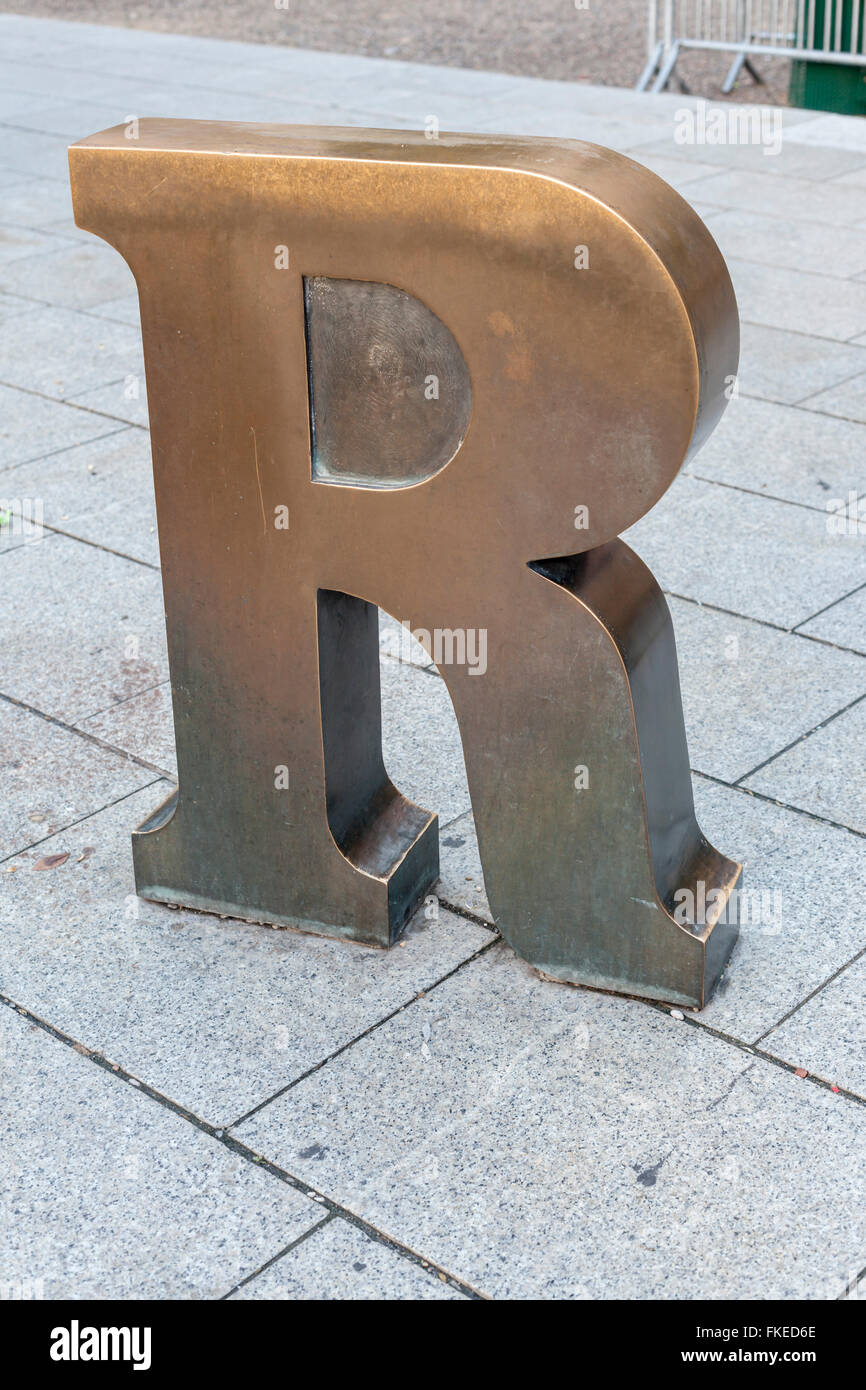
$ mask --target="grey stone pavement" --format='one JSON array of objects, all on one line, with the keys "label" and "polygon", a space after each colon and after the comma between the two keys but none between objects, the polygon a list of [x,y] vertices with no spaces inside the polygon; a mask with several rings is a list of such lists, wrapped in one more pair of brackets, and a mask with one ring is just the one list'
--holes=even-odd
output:
[{"label": "grey stone pavement", "polygon": [[[0,872],[3,1225],[0,1290],[6,1297],[361,1298],[852,1298],[866,1262],[866,921],[863,913],[866,701],[866,528],[857,522],[866,438],[866,125],[853,119],[786,110],[780,151],[767,155],[761,143],[678,144],[674,130],[693,99],[0,15],[0,414],[0,590],[2,594]],[[698,1015],[542,981],[498,939],[485,899],[457,730],[438,674],[397,658],[383,627],[383,698],[388,766],[400,789],[441,814],[443,867],[437,914],[418,916],[390,953],[140,903],[133,894],[129,833],[167,793],[174,757],[136,296],[131,276],[117,253],[73,227],[66,176],[67,142],[139,114],[419,127],[434,113],[444,127],[580,137],[626,151],[673,183],[702,213],[730,261],[744,325],[739,391],[716,434],[630,539],[671,596],[699,814],[711,841],[746,862],[749,887],[766,895],[761,922],[745,928],[715,1001]],[[33,500],[44,505],[44,534],[25,524]]]}]

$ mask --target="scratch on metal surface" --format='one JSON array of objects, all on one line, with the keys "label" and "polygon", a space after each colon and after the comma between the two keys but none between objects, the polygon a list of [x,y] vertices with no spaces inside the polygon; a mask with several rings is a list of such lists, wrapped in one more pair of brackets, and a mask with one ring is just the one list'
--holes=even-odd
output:
[{"label": "scratch on metal surface", "polygon": [[250,430],[253,441],[254,458],[256,471],[257,484],[263,523],[263,535],[267,535],[267,526],[261,479],[259,466],[255,428],[251,425]]}]

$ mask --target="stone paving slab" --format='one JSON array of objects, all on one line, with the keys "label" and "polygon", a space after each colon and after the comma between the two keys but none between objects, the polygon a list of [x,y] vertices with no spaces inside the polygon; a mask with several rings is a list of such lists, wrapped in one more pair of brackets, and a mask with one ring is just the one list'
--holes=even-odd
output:
[{"label": "stone paving slab", "polygon": [[738,379],[742,393],[792,405],[804,402],[826,388],[866,370],[866,352],[863,347],[816,337],[807,332],[808,324],[805,318],[798,332],[790,332],[741,321],[741,351]]},{"label": "stone paving slab", "polygon": [[811,120],[802,123],[799,128],[788,133],[788,138],[791,143],[823,148],[848,149],[866,154],[866,128],[857,120],[851,121],[838,114],[821,112],[816,114]]},{"label": "stone paving slab", "polygon": [[866,747],[866,705],[861,701],[791,748],[745,779],[745,785],[805,810],[810,810],[866,835],[866,780],[863,775],[863,754]]},{"label": "stone paving slab", "polygon": [[630,121],[588,115],[578,111],[550,111],[533,107],[516,106],[509,102],[495,111],[488,106],[482,117],[474,122],[474,128],[492,133],[517,134],[558,137],[571,140],[578,140],[613,148],[637,158],[642,147],[651,145],[655,148],[660,138],[669,135],[672,123],[666,118],[654,121],[646,116]]},{"label": "stone paving slab", "polygon": [[27,176],[19,171],[0,165],[0,189],[6,189],[7,187],[19,185]]},{"label": "stone paving slab", "polygon": [[231,1296],[232,1300],[395,1300],[428,1301],[462,1300],[465,1296],[442,1280],[438,1274],[402,1257],[386,1245],[373,1239],[347,1221],[337,1218],[327,1222]]},{"label": "stone paving slab", "polygon": [[337,1195],[342,1204],[489,1295],[515,1298],[827,1298],[841,1294],[866,1245],[866,1214],[858,1197],[866,1177],[866,1111],[696,1028],[642,1004],[582,991],[550,988],[502,946],[497,947],[238,1127],[237,1136],[280,1166]]},{"label": "stone paving slab", "polygon": [[134,327],[97,318],[65,308],[50,308],[34,304],[32,313],[16,316],[8,322],[0,324],[0,380],[4,385],[14,386],[60,400],[112,382],[123,381],[128,374],[140,373],[141,346],[140,331]]},{"label": "stone paving slab", "polygon": [[831,533],[827,514],[681,475],[650,513],[622,536],[642,556],[666,591],[790,629],[814,616],[818,610],[843,597],[866,580],[866,550],[859,535]]},{"label": "stone paving slab", "polygon": [[[0,472],[26,462],[40,460],[88,440],[95,440],[122,427],[95,414],[75,409],[64,404],[35,395],[28,391],[0,385]],[[17,488],[17,479],[9,477],[0,481],[0,491]]]},{"label": "stone paving slab", "polygon": [[18,273],[15,268],[19,262],[41,252],[68,249],[70,243],[65,238],[47,231],[41,231],[15,224],[0,226],[0,288],[22,294],[17,288],[19,280]]},{"label": "stone paving slab", "polygon": [[28,302],[20,297],[0,294],[0,324],[29,310],[31,306]]},{"label": "stone paving slab", "polygon": [[4,636],[4,694],[71,724],[123,700],[168,678],[160,575],[156,571],[74,539],[46,532],[44,540],[26,544],[1,557],[4,605],[19,618]]},{"label": "stone paving slab", "polygon": [[129,294],[134,288],[133,276],[124,260],[110,247],[91,238],[88,242],[73,242],[55,237],[56,250],[49,246],[41,248],[42,254],[31,254],[18,258],[0,269],[0,289],[35,301],[77,309],[89,309],[103,302]]},{"label": "stone paving slab", "polygon": [[699,1016],[700,1023],[742,1041],[754,1043],[774,1024],[845,965],[866,943],[866,929],[858,887],[864,861],[863,840],[847,831],[741,791],[695,779],[695,802],[699,823],[711,842],[744,863],[743,923],[734,953],[715,996]]},{"label": "stone paving slab", "polygon": [[750,214],[772,212],[774,219],[801,220],[806,208],[810,219],[836,228],[853,227],[866,220],[866,184],[849,182],[860,177],[861,171],[823,182],[817,197],[814,184],[807,179],[798,179],[787,173],[782,179],[759,172],[724,171],[713,170],[698,181],[688,180],[688,200],[701,199],[711,204],[740,209]]},{"label": "stone paving slab", "polygon": [[140,314],[138,292],[107,301],[95,306],[89,311],[92,315],[130,324],[138,328],[140,320]]},{"label": "stone paving slab", "polygon": [[801,409],[791,408],[744,396],[731,400],[718,427],[686,467],[696,477],[810,507],[825,513],[864,486],[863,458],[866,453],[866,428],[845,419],[833,419]]},{"label": "stone paving slab", "polygon": [[682,697],[692,768],[733,783],[797,738],[804,735],[865,691],[866,668],[861,657],[694,603],[669,599],[677,642]]},{"label": "stone paving slab", "polygon": [[807,403],[810,409],[856,421],[866,422],[866,374],[859,374],[809,398]]},{"label": "stone paving slab", "polygon": [[833,605],[798,629],[803,633],[866,654],[866,585],[848,597]]},{"label": "stone paving slab", "polygon": [[[176,119],[220,120],[284,124],[311,124],[316,125],[345,124],[344,109],[339,103],[339,93],[346,95],[346,84],[339,82],[335,84],[334,99],[330,104],[310,97],[306,89],[296,93],[290,85],[280,97],[265,98],[255,93],[230,94],[225,91],[211,92],[198,86],[192,88],[153,90],[138,94],[136,110],[145,113],[157,111],[162,115]],[[353,112],[353,124],[383,126],[392,124],[387,118],[371,119],[373,113]],[[122,107],[118,107],[93,130],[122,123],[126,113]]]},{"label": "stone paving slab", "polygon": [[649,154],[642,148],[638,162],[649,168],[671,186],[681,193],[687,201],[692,202],[692,189],[699,182],[710,176],[718,177],[713,166],[695,161],[686,162],[668,155]]},{"label": "stone paving slab", "polygon": [[400,660],[413,667],[435,672],[436,668],[426,650],[412,635],[411,623],[406,620],[399,622],[384,611],[379,609],[379,641],[381,654],[395,660]]},{"label": "stone paving slab", "polygon": [[866,992],[866,960],[862,955],[764,1039],[763,1046],[767,1052],[807,1069],[810,1073],[866,1099],[866,1014],[863,1003]]},{"label": "stone paving slab", "polygon": [[811,335],[837,340],[850,339],[866,331],[866,285],[853,280],[843,280],[819,271],[820,262],[809,269],[797,270],[728,258],[728,264],[742,316],[751,322],[789,331],[799,331],[806,324]]},{"label": "stone paving slab", "polygon": [[[144,93],[153,88],[153,81],[136,80],[134,73],[99,72],[92,64],[92,54],[82,54],[81,47],[72,41],[65,46],[65,60],[55,53],[50,63],[29,58],[14,62],[8,55],[8,18],[4,15],[4,53],[0,57],[0,82],[2,89],[10,94],[16,93],[29,112],[34,96],[38,99],[37,110],[66,100],[72,105],[80,104],[83,86],[93,89],[98,85],[101,96],[107,104],[126,104],[131,96]],[[107,50],[104,56],[108,66],[117,67],[117,56]],[[187,76],[195,76],[189,67]]]},{"label": "stone paving slab", "polygon": [[[766,152],[768,147],[754,144],[678,145],[673,140],[672,129],[670,138],[643,147],[647,154],[691,160],[692,150],[697,150],[700,161],[726,171],[749,172],[779,178],[795,177],[817,183],[823,183],[863,169],[866,165],[866,155],[855,150],[812,148],[802,145],[793,149],[786,140],[782,159]],[[791,112],[784,112],[784,127],[786,132],[793,123]],[[808,119],[807,113],[797,112],[799,119]],[[680,107],[687,107],[687,102],[678,97]]]},{"label": "stone paving slab", "polygon": [[13,550],[39,542],[44,534],[35,509],[38,505],[38,501],[21,497],[5,496],[0,499],[0,555],[4,555]]},{"label": "stone paving slab", "polygon": [[[388,951],[161,906],[135,898],[129,833],[169,794],[168,783],[148,787],[16,857],[17,873],[0,876],[0,926],[4,941],[3,993],[210,1123],[223,1127],[300,1077],[491,942],[491,931],[441,909],[434,923],[420,909],[399,944]],[[69,852],[69,860],[52,870],[33,872],[37,856]]]},{"label": "stone paving slab", "polygon": [[385,661],[381,666],[383,748],[386,767],[396,786],[412,800],[439,815],[441,824],[446,824],[467,810],[470,804],[460,733],[444,682],[437,676],[396,661]]},{"label": "stone paving slab", "polygon": [[129,698],[110,705],[94,714],[79,720],[77,726],[87,733],[161,770],[173,780],[177,777],[175,741],[170,683],[166,680]]},{"label": "stone paving slab", "polygon": [[4,1101],[0,1154],[6,1211],[16,1217],[4,1225],[3,1284],[40,1288],[45,1299],[219,1298],[321,1219],[320,1207],[301,1194],[229,1152],[223,1145],[9,1009],[0,1006],[0,1071]]},{"label": "stone paving slab", "polygon": [[106,100],[97,103],[68,101],[59,102],[53,97],[48,101],[43,101],[34,110],[29,99],[26,111],[13,113],[8,119],[9,123],[30,131],[68,138],[69,129],[86,130],[90,133],[123,122],[125,116],[130,114],[119,109],[124,103],[113,103]]},{"label": "stone paving slab", "polygon": [[75,821],[84,818],[109,803],[153,781],[153,775],[140,766],[6,700],[0,698],[0,770],[4,794],[0,806],[0,860],[41,841]]},{"label": "stone paving slab", "polygon": [[449,905],[470,913],[493,926],[494,920],[486,892],[473,815],[471,810],[440,828],[440,863],[441,875],[436,890],[437,895]]},{"label": "stone paving slab", "polygon": [[49,230],[62,221],[71,233],[74,228],[71,195],[68,180],[29,179],[4,190],[2,213],[6,224]]},{"label": "stone paving slab", "polygon": [[34,110],[38,110],[42,103],[38,95],[34,94],[29,95],[13,90],[4,90],[0,95],[0,120],[5,121],[23,116]]},{"label": "stone paving slab", "polygon": [[20,177],[29,174],[59,179],[68,171],[68,138],[37,132],[6,127],[0,154],[0,162],[5,169],[15,171]]},{"label": "stone paving slab", "polygon": [[89,411],[94,411],[119,422],[126,422],[144,428],[148,427],[148,413],[143,361],[140,356],[128,365],[130,369],[123,378],[94,389],[75,394],[71,399],[71,403]]},{"label": "stone paving slab", "polygon": [[157,567],[159,562],[149,434],[144,431],[118,425],[115,432],[83,446],[69,448],[37,461],[17,466],[4,482],[19,498],[40,499],[46,525]]},{"label": "stone paving slab", "polygon": [[[826,267],[827,225],[818,221],[803,220],[801,207],[801,218],[781,217],[754,210],[732,209],[710,213],[706,220],[714,238],[727,259],[737,258],[773,267],[821,274],[831,268],[834,277],[852,277],[866,269],[866,232],[843,225],[834,227],[832,267]],[[712,202],[712,190],[703,191],[692,185],[689,195]]]}]

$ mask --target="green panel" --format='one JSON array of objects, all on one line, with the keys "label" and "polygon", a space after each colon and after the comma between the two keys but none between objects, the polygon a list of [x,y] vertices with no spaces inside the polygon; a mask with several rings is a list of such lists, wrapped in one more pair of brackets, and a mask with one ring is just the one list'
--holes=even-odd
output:
[{"label": "green panel", "polygon": [[[804,61],[793,61],[789,86],[789,99],[792,106],[851,114],[866,114],[866,63],[862,68],[844,64]],[[834,36],[840,2],[842,17],[842,47],[849,50],[850,44],[853,0],[815,0],[814,49],[824,49],[825,18],[828,7],[830,12],[830,34]],[[861,35],[859,31],[855,36],[855,47],[859,47]],[[862,27],[862,16],[857,24]]]},{"label": "green panel", "polygon": [[846,65],[817,62],[793,61],[789,86],[789,99],[791,106],[859,115],[866,115],[866,69]]}]

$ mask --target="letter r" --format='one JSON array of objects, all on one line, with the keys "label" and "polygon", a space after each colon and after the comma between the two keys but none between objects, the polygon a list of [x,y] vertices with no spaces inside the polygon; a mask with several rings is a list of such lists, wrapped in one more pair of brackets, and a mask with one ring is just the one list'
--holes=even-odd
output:
[{"label": "letter r", "polygon": [[[146,120],[132,143],[118,126],[69,150],[76,221],[119,249],[139,283],[180,787],[134,836],[136,887],[146,897],[388,946],[438,876],[438,822],[392,786],[381,757],[376,605],[417,629],[486,633],[486,673],[476,680],[467,664],[442,666],[461,732],[488,896],[502,935],[537,969],[566,980],[701,1006],[728,956],[737,927],[675,922],[673,895],[702,881],[728,896],[741,868],[710,847],[695,823],[670,614],[652,574],[617,536],[652,507],[720,416],[739,347],[735,301],[723,259],[701,221],[663,181],[625,158],[581,143]],[[574,792],[575,764],[589,767],[587,790]],[[588,268],[574,271],[574,245],[589,247]],[[289,767],[289,791],[274,787],[274,767]],[[289,247],[288,269],[274,268],[276,245]],[[292,517],[289,529],[273,525],[279,506]],[[578,504],[589,525],[574,529]]]}]

